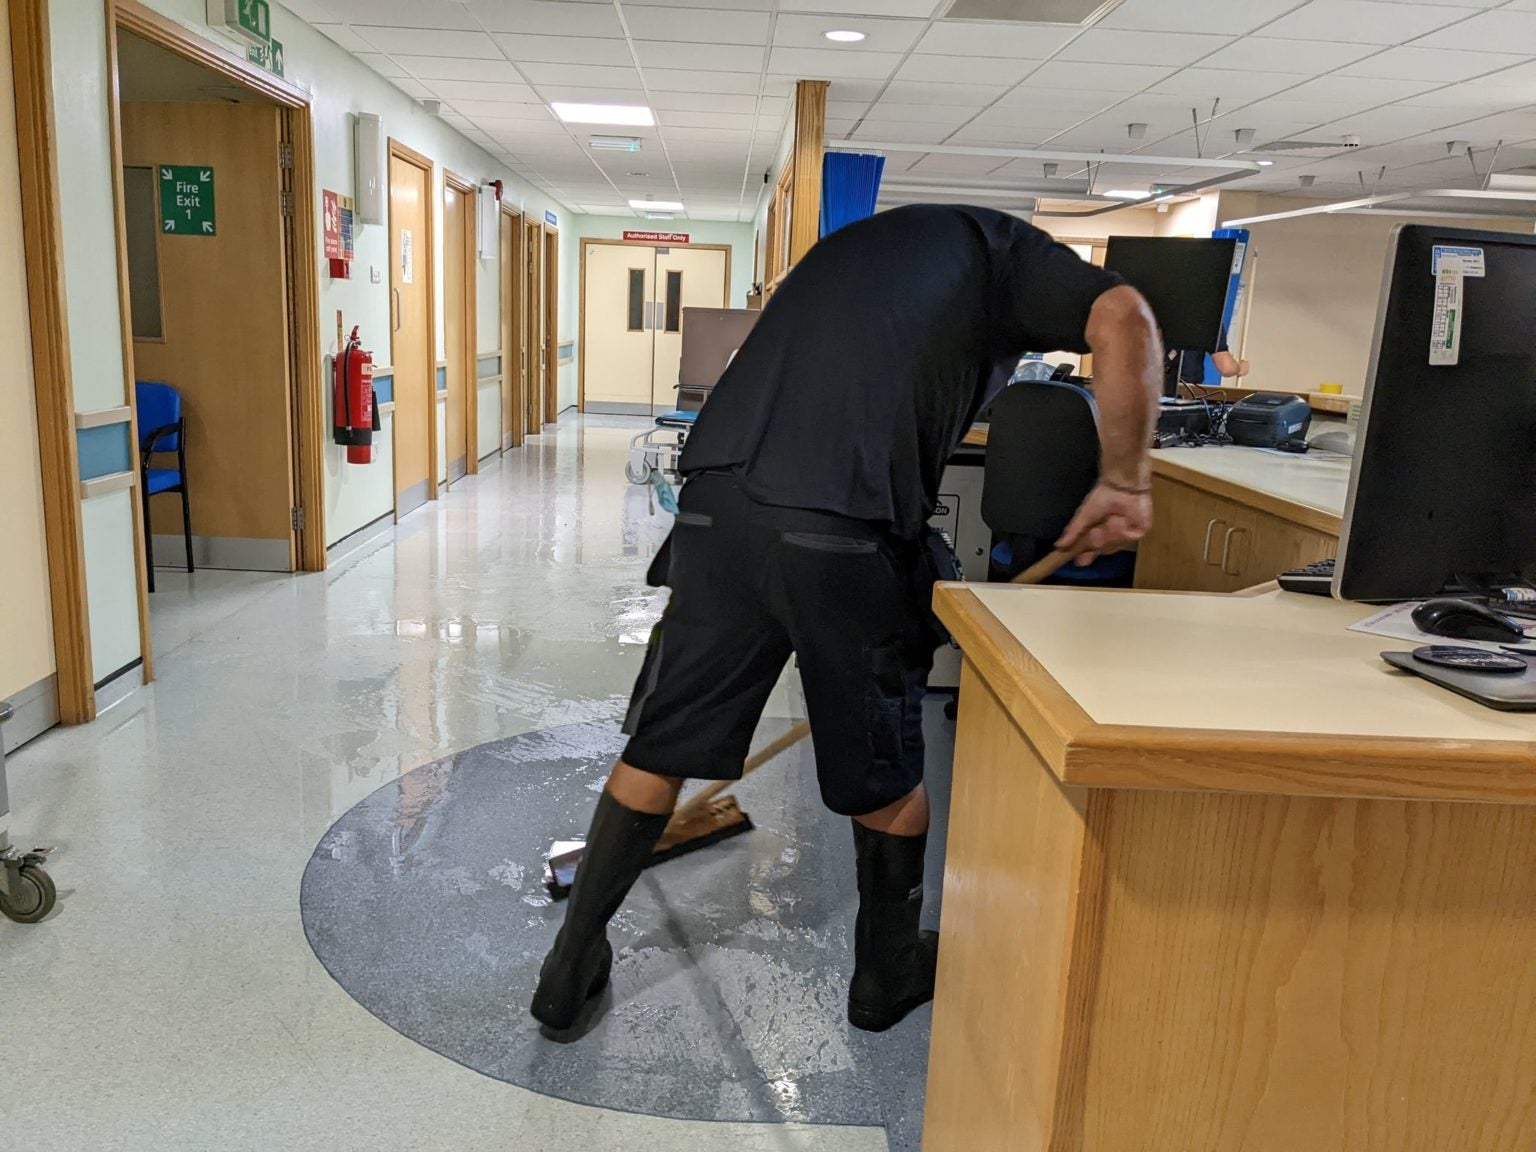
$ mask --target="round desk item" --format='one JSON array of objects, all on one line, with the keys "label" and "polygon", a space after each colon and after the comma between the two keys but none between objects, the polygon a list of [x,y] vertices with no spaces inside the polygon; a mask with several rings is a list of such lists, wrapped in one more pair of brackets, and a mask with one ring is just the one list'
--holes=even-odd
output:
[{"label": "round desk item", "polygon": [[1414,659],[1427,664],[1461,671],[1500,674],[1524,673],[1529,666],[1526,661],[1516,656],[1503,654],[1481,649],[1437,645],[1419,647],[1412,652]]}]

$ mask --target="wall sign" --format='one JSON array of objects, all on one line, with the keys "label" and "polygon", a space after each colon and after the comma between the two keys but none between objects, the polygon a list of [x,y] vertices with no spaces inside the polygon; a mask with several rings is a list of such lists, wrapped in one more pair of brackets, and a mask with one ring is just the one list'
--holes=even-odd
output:
[{"label": "wall sign", "polygon": [[249,47],[246,52],[247,60],[269,71],[280,78],[284,76],[284,45],[276,39],[271,39],[267,45]]},{"label": "wall sign", "polygon": [[214,170],[210,167],[191,165],[160,165],[159,169],[160,205],[163,234],[215,236],[216,226],[214,183]]},{"label": "wall sign", "polygon": [[414,256],[413,233],[408,229],[401,229],[401,279],[403,284],[412,284],[414,280]]},{"label": "wall sign", "polygon": [[545,223],[551,227],[558,227],[558,216],[552,211],[546,210],[544,214]]},{"label": "wall sign", "polygon": [[691,237],[689,233],[630,230],[624,230],[623,239],[627,241],[638,241],[683,244],[691,243]]}]

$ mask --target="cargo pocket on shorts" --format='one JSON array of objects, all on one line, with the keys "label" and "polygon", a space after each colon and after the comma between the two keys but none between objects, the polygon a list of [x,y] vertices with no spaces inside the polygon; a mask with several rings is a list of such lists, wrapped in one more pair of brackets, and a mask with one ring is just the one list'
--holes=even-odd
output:
[{"label": "cargo pocket on shorts", "polygon": [[870,555],[878,551],[877,541],[856,537],[822,533],[792,532],[783,532],[782,538],[787,544],[825,553],[843,555]]},{"label": "cargo pocket on shorts", "polygon": [[906,742],[907,688],[900,644],[866,647],[865,719],[872,760],[875,766],[898,767],[903,763]]}]

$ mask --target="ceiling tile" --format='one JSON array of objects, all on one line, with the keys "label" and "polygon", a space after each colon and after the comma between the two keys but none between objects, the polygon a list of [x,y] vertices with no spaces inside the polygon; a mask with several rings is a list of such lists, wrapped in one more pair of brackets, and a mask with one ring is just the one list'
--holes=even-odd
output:
[{"label": "ceiling tile", "polygon": [[1333,74],[1319,77],[1277,95],[1276,100],[1319,101],[1355,104],[1360,109],[1393,102],[1420,94],[1439,86],[1436,82],[1362,77]]},{"label": "ceiling tile", "polygon": [[1518,11],[1491,11],[1480,13],[1461,23],[1430,35],[1417,43],[1417,47],[1457,49],[1494,52],[1517,52],[1536,56],[1536,12]]},{"label": "ceiling tile", "polygon": [[1395,47],[1342,69],[1343,74],[1398,79],[1411,79],[1446,82],[1458,82],[1525,62],[1526,56],[1482,51],[1462,51],[1413,47]]},{"label": "ceiling tile", "polygon": [[1170,66],[1134,65],[1053,60],[1042,65],[1027,78],[1022,88],[1032,90],[1070,90],[1114,93],[1139,91],[1172,76],[1178,69]]},{"label": "ceiling tile", "polygon": [[1296,7],[1296,0],[1177,0],[1176,4],[1164,0],[1127,0],[1111,12],[1095,27],[1151,31],[1196,32],[1239,35],[1248,33]]},{"label": "ceiling tile", "polygon": [[529,82],[538,85],[548,84],[621,89],[641,87],[640,75],[633,66],[606,66],[543,62],[528,62],[521,67]]},{"label": "ceiling tile", "polygon": [[553,0],[478,0],[464,7],[488,32],[494,32],[623,38],[623,28],[612,4],[557,2]]},{"label": "ceiling tile", "polygon": [[1197,67],[1181,70],[1147,90],[1153,93],[1181,95],[1203,99],[1219,98],[1225,107],[1234,108],[1285,90],[1311,79],[1310,75]]},{"label": "ceiling tile", "polygon": [[725,128],[750,131],[755,125],[756,118],[751,113],[736,113],[717,111],[670,111],[658,115],[663,129],[686,127],[702,127]]},{"label": "ceiling tile", "polygon": [[381,75],[387,78],[404,78],[410,75],[407,71],[389,57],[382,54],[365,52],[356,52],[356,57]]},{"label": "ceiling tile", "polygon": [[523,80],[514,66],[505,60],[468,59],[447,57],[398,55],[394,59],[408,74],[425,81],[458,79],[472,81],[522,84]]},{"label": "ceiling tile", "polygon": [[1009,89],[1005,85],[946,84],[904,81],[894,81],[886,89],[883,97],[899,103],[927,103],[937,105],[956,105],[980,108],[996,100]]},{"label": "ceiling tile", "polygon": [[681,92],[652,92],[651,106],[660,114],[670,111],[685,111],[751,114],[757,110],[758,98],[752,95]]},{"label": "ceiling tile", "polygon": [[602,88],[553,84],[540,84],[538,92],[543,99],[551,102],[607,104],[645,106],[645,93],[638,85],[630,88]]},{"label": "ceiling tile", "polygon": [[950,83],[980,83],[1015,84],[1040,65],[1037,61],[996,57],[983,57],[963,58],[947,55],[913,54],[907,58],[895,74],[897,80]]},{"label": "ceiling tile", "polygon": [[1314,42],[1281,38],[1249,37],[1237,41],[1201,61],[1202,67],[1249,71],[1264,71],[1290,73],[1305,71],[1317,76],[1371,55],[1379,49],[1366,45]]},{"label": "ceiling tile", "polygon": [[775,45],[787,47],[828,48],[833,44],[825,39],[824,32],[840,28],[844,22],[866,35],[866,39],[856,44],[838,44],[834,50],[856,52],[864,51],[905,52],[912,48],[928,25],[922,20],[896,20],[865,18],[839,22],[835,17],[812,15],[781,14],[774,25],[773,40]]},{"label": "ceiling tile", "polygon": [[785,11],[850,15],[925,18],[934,14],[936,8],[949,4],[936,4],[934,0],[782,0],[781,6]]},{"label": "ceiling tile", "polygon": [[972,114],[968,108],[949,105],[935,105],[903,103],[887,98],[879,101],[869,112],[870,117],[906,123],[929,123],[945,125],[952,129],[956,127]]},{"label": "ceiling tile", "polygon": [[434,90],[429,88],[421,82],[410,78],[394,78],[390,82],[403,92],[414,99],[427,99],[434,98],[437,94]]},{"label": "ceiling tile", "polygon": [[636,41],[634,45],[641,67],[648,70],[653,68],[694,69],[717,71],[749,72],[755,75],[762,71],[767,48],[760,46],[720,44],[710,46],[707,51],[701,51],[698,44],[672,41]]},{"label": "ceiling tile", "polygon": [[1321,126],[1327,134],[1359,134],[1369,152],[1371,145],[1394,141],[1432,131],[1454,123],[1462,116],[1457,112],[1449,109],[1396,105],[1347,116]]},{"label": "ceiling tile", "polygon": [[918,46],[921,52],[965,57],[980,56],[996,56],[1025,59],[1046,59],[1079,33],[1079,29],[1050,26],[1024,26],[978,22],[942,21],[931,26]]},{"label": "ceiling tile", "polygon": [[901,60],[900,54],[867,52],[844,53],[829,49],[817,49],[774,47],[771,53],[768,68],[769,73],[801,79],[881,79],[890,76]]},{"label": "ceiling tile", "polygon": [[767,42],[770,17],[767,13],[633,5],[626,3],[622,7],[631,38],[662,41],[684,41],[714,45],[729,44],[764,46]]},{"label": "ceiling tile", "polygon": [[433,92],[443,99],[457,102],[465,100],[530,103],[538,102],[538,96],[527,85],[453,80],[434,80],[429,85]]},{"label": "ceiling tile", "polygon": [[479,26],[463,4],[450,0],[325,0],[325,7],[337,21],[346,23],[424,29],[477,30]]},{"label": "ceiling tile", "polygon": [[1412,40],[1468,16],[1468,9],[1436,4],[1392,4],[1369,0],[1313,0],[1303,7],[1265,27],[1265,36],[1306,40],[1392,45]]},{"label": "ceiling tile", "polygon": [[518,62],[548,62],[596,65],[625,65],[633,63],[629,47],[625,40],[582,36],[534,35],[511,33],[497,33],[492,38],[506,55]]},{"label": "ceiling tile", "polygon": [[758,86],[758,76],[732,73],[674,69],[655,69],[647,68],[645,75],[647,86],[654,91],[751,94],[756,94]]},{"label": "ceiling tile", "polygon": [[452,109],[463,115],[477,120],[482,117],[497,118],[513,118],[521,116],[530,109],[539,109],[546,112],[542,104],[529,101],[503,101],[466,98],[455,98],[450,101]]},{"label": "ceiling tile", "polygon": [[316,29],[344,49],[355,54],[360,53],[370,53],[374,51],[373,47],[345,25],[323,23],[315,25]]},{"label": "ceiling tile", "polygon": [[1045,109],[1062,112],[1077,112],[1082,118],[1119,103],[1132,94],[1101,90],[1091,87],[1080,90],[1060,87],[1036,87],[1025,85],[1010,92],[997,102],[994,110],[1001,115],[1016,110],[1022,112]]},{"label": "ceiling tile", "polygon": [[1121,63],[1172,66],[1181,66],[1191,64],[1230,43],[1231,37],[1188,33],[1137,32],[1097,28],[1089,30],[1066,46],[1057,59],[1116,64]]},{"label": "ceiling tile", "polygon": [[371,25],[353,25],[353,30],[377,50],[392,54],[408,54],[487,59],[505,59],[494,42],[485,32],[386,27]]}]

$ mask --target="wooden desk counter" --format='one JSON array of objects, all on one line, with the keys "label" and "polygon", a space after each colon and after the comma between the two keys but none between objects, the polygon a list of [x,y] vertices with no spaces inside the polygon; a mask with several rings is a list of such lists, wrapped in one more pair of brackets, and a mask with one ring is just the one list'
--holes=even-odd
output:
[{"label": "wooden desk counter", "polygon": [[943,934],[926,1107],[925,1152],[1529,1152],[1536,1144],[1536,716],[1492,712],[1383,665],[1378,652],[1402,645],[1346,631],[1362,608],[1278,593],[1217,596],[976,586],[941,586],[935,604],[965,652],[944,887]]}]

